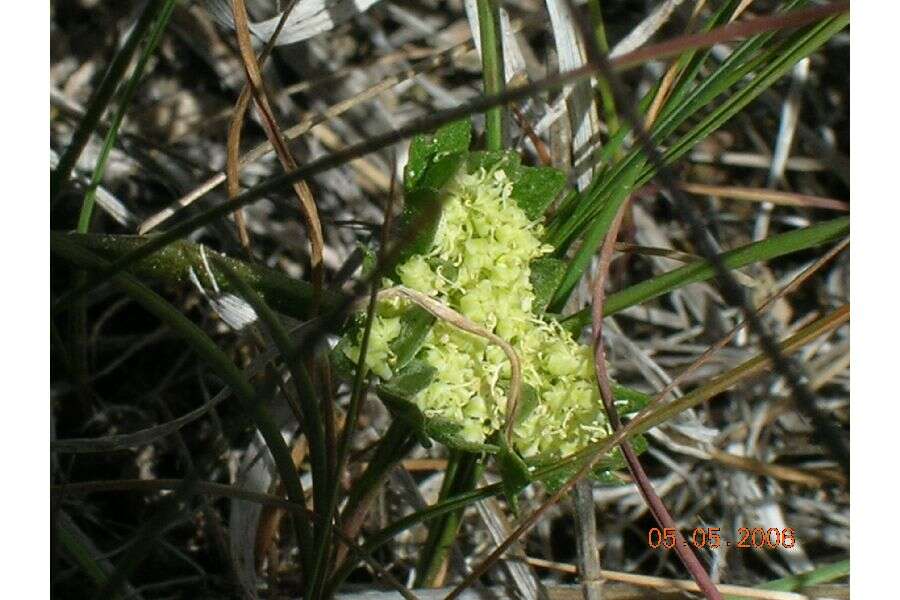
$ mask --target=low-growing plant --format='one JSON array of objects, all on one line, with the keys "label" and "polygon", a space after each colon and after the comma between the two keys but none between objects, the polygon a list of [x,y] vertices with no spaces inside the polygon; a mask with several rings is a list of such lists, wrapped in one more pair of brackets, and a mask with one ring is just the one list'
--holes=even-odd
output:
[{"label": "low-growing plant", "polygon": [[[655,493],[635,473],[634,457],[648,448],[643,433],[771,364],[771,354],[760,355],[667,405],[635,389],[612,382],[614,414],[604,404],[596,339],[585,341],[582,330],[591,323],[590,306],[564,312],[604,240],[615,241],[617,216],[634,193],[747,106],[793,67],[848,25],[846,10],[803,13],[805,1],[788,0],[765,29],[741,31],[727,59],[715,60],[708,47],[733,40],[729,24],[744,4],[735,0],[715,4],[696,28],[701,38],[677,48],[668,79],[646,92],[637,105],[648,131],[615,114],[614,72],[602,72],[595,91],[607,117],[604,144],[593,156],[594,180],[580,191],[571,187],[569,174],[545,165],[533,165],[519,151],[504,147],[507,102],[523,91],[505,91],[497,2],[478,0],[485,98],[287,172],[239,195],[230,187],[230,203],[205,210],[156,237],[89,234],[96,187],[141,73],[139,67],[123,85],[124,94],[82,209],[76,233],[51,232],[51,251],[78,272],[55,299],[51,322],[70,318],[69,336],[54,328],[54,351],[71,358],[84,346],[87,293],[109,283],[164,323],[218,375],[266,444],[286,500],[267,495],[255,499],[276,505],[290,517],[304,598],[332,597],[359,563],[366,562],[380,580],[409,593],[371,557],[399,533],[423,523],[430,529],[418,563],[416,585],[438,585],[465,507],[499,494],[519,516],[518,496],[533,483],[559,498],[585,473],[608,486],[621,482],[620,471],[629,466],[649,501]],[[380,244],[368,239],[360,282],[349,292],[291,278],[257,262],[228,257],[184,239],[189,232],[280,188],[414,133],[402,182],[403,209],[390,227],[391,205]],[[837,241],[849,232],[848,218],[811,225],[694,261],[611,294],[602,304],[602,317],[731,270]],[[416,443],[430,448],[435,442],[447,448],[448,461],[438,502],[377,530],[363,528],[378,488]],[[211,294],[216,311],[243,309],[266,368],[261,384],[235,365],[233,354],[148,285],[152,282],[181,286],[192,282]],[[110,571],[94,559],[83,536],[71,520],[62,519],[60,540],[67,554],[107,593],[121,593],[141,556],[136,553]],[[354,437],[370,386],[391,415],[392,422],[346,487]],[[306,441],[311,487],[305,487],[290,449],[270,412],[269,397],[289,402],[297,437]],[[773,350],[785,355],[847,321],[840,309],[808,325]],[[167,24],[173,1],[157,11],[147,8],[134,35],[147,36],[139,65],[144,65]],[[84,144],[79,134],[53,174],[53,198],[62,193]],[[57,453],[105,451],[135,442],[128,440],[58,440]],[[83,123],[93,130],[112,94],[105,81]],[[208,414],[208,407],[187,420],[138,436],[147,445]],[[138,39],[122,48],[107,77],[122,79]],[[211,488],[189,478],[179,490],[179,500],[208,490],[240,496],[239,490]],[[589,2],[594,34],[607,49],[599,2]],[[335,390],[340,383],[350,390],[342,427]],[[718,597],[705,572],[687,567],[709,597]],[[483,144],[474,133],[470,114],[486,111]],[[463,582],[477,578],[514,539],[513,535]],[[546,504],[521,518],[518,537],[546,510]],[[86,383],[86,362],[72,361],[73,381]],[[496,470],[500,483],[477,487],[484,469]],[[639,141],[645,138],[660,148],[660,162]],[[284,317],[304,321],[298,336]],[[57,493],[74,493],[76,483],[54,489]],[[261,108],[264,91],[254,88],[254,100]],[[339,340],[333,348],[324,342],[331,333]]]}]

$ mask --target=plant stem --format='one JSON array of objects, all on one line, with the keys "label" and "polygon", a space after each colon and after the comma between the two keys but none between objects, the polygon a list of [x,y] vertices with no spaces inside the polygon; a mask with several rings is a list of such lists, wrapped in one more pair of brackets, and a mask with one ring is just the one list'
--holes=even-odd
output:
[{"label": "plant stem", "polygon": [[[255,290],[267,304],[282,314],[303,320],[310,318],[313,298],[313,289],[307,282],[290,278],[281,272],[258,264],[248,263],[228,257],[206,248],[210,269],[208,273],[201,255],[201,245],[181,240],[134,264],[128,271],[139,278],[172,285],[190,285],[189,273],[192,269],[203,284],[211,286],[211,278],[215,278],[222,292],[237,292],[218,264],[219,260],[225,263]],[[108,235],[94,234],[65,234],[51,231],[51,239],[66,238],[81,247],[92,251],[109,260],[114,260],[130,252],[155,236]],[[335,308],[340,301],[340,295],[326,291],[323,296],[323,307]],[[90,268],[90,263],[83,264],[76,262],[78,266]]]},{"label": "plant stem", "polygon": [[162,3],[151,3],[160,5],[159,13],[154,20],[146,42],[133,72],[123,88],[117,109],[107,131],[103,146],[99,155],[88,187],[85,193],[76,230],[80,233],[86,233],[90,228],[90,224],[96,197],[96,191],[102,180],[110,153],[115,144],[123,120],[149,60],[157,46],[168,23],[177,0],[167,0]]},{"label": "plant stem", "polygon": [[[155,12],[148,38],[133,72],[124,86],[114,118],[107,131],[103,146],[99,155],[89,184],[84,196],[76,229],[80,233],[89,232],[96,196],[96,192],[102,180],[108,159],[116,141],[119,129],[148,62],[154,51],[168,22],[175,4],[175,0],[166,0],[166,3],[152,3],[160,7],[158,15]],[[87,349],[87,303],[85,298],[79,298],[73,311],[70,325],[73,342],[73,352],[74,364],[79,393],[85,406],[89,405]],[[86,280],[86,273],[80,272],[75,275],[76,285],[82,285]]]},{"label": "plant stem", "polygon": [[[477,0],[477,5],[482,56],[484,91],[487,96],[491,96],[501,93],[504,89],[504,64],[500,32],[499,8],[496,0]],[[485,145],[487,150],[502,150],[504,143],[504,110],[502,106],[496,106],[485,112]]]},{"label": "plant stem", "polygon": [[[614,135],[620,126],[614,98],[608,82],[604,77],[598,77],[597,87],[601,98],[601,104],[610,136]],[[588,0],[589,13],[597,44],[603,52],[609,52],[609,48],[602,13],[600,0]],[[620,153],[617,149],[616,154]]]},{"label": "plant stem", "polygon": [[[448,556],[457,533],[465,505],[445,515],[429,527],[428,536],[419,561],[414,587],[439,587],[443,584]],[[449,457],[439,498],[440,503],[450,498],[469,493],[473,490],[481,469],[477,454],[453,450]]]},{"label": "plant stem", "polygon": [[[415,441],[410,428],[401,419],[394,419],[377,446],[376,450],[363,474],[356,480],[347,500],[346,506],[342,512],[341,523],[346,539],[355,539],[362,525],[372,500],[392,468],[408,453]],[[337,571],[346,558],[348,548],[339,542],[333,571]]]}]

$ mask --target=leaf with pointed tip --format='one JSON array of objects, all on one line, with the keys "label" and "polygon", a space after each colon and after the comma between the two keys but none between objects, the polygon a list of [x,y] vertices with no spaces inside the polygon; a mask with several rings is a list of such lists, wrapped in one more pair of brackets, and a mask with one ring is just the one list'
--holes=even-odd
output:
[{"label": "leaf with pointed tip", "polygon": [[614,399],[617,405],[617,411],[622,415],[626,415],[636,413],[645,407],[652,399],[650,395],[613,383],[612,388]]},{"label": "leaf with pointed tip", "polygon": [[549,257],[539,257],[530,262],[530,279],[535,296],[532,307],[534,314],[540,317],[545,312],[566,271],[566,263],[560,259]]},{"label": "leaf with pointed tip", "polygon": [[466,156],[467,152],[454,152],[452,153],[436,156],[432,161],[425,169],[423,174],[417,181],[414,188],[407,191],[407,193],[424,188],[428,188],[438,191],[442,190],[445,186],[458,172]]},{"label": "leaf with pointed tip", "polygon": [[410,362],[419,351],[435,321],[435,317],[429,312],[418,306],[412,306],[401,315],[401,334],[390,343],[391,350],[396,355],[396,363],[393,370],[401,370]]},{"label": "leaf with pointed tip", "polygon": [[560,171],[550,167],[521,167],[514,183],[511,196],[525,213],[527,217],[533,221],[543,218],[546,209],[566,186],[566,175]]},{"label": "leaf with pointed tip", "polygon": [[423,438],[430,438],[441,443],[450,448],[468,452],[481,453],[496,453],[499,449],[496,445],[476,443],[465,440],[460,434],[462,426],[447,419],[436,417],[427,417],[411,399],[430,384],[436,372],[436,368],[423,361],[413,359],[389,381],[376,387],[376,393],[396,417],[402,419],[414,429],[425,447],[430,447],[430,443]]},{"label": "leaf with pointed tip", "polygon": [[406,193],[405,204],[398,228],[401,239],[408,240],[399,253],[396,265],[401,265],[410,257],[416,254],[425,254],[430,250],[441,218],[440,201],[439,191],[426,187],[420,187]]},{"label": "leaf with pointed tip", "polygon": [[502,433],[497,436],[500,449],[497,456],[499,470],[501,474],[504,493],[510,508],[514,514],[518,516],[518,494],[531,483],[531,475],[527,465],[517,453],[508,446],[505,437]]},{"label": "leaf with pointed tip", "polygon": [[408,192],[417,188],[436,157],[440,157],[447,154],[463,152],[467,151],[471,142],[471,123],[467,118],[447,124],[440,128],[432,135],[420,135],[415,137],[410,145],[409,158],[404,171],[404,188]]}]

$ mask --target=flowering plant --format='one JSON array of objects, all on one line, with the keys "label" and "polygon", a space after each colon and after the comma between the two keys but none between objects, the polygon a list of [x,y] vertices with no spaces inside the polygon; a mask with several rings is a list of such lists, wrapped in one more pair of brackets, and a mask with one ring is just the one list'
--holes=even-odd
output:
[{"label": "flowering plant", "polygon": [[[365,366],[380,379],[379,393],[399,417],[408,419],[424,435],[457,449],[495,452],[503,445],[533,463],[562,458],[610,434],[611,430],[597,391],[591,347],[578,343],[560,322],[543,313],[563,274],[564,263],[549,256],[555,249],[543,242],[542,213],[565,186],[565,177],[554,169],[521,166],[515,152],[469,152],[470,130],[466,121],[440,129],[433,138],[419,137],[413,143],[405,175],[406,205],[401,227],[413,240],[390,278],[385,278],[371,329]],[[341,341],[338,352],[355,363],[359,357],[359,331],[353,331]],[[622,414],[635,411],[640,395],[617,398]],[[429,203],[438,202],[437,218],[420,225]]]}]

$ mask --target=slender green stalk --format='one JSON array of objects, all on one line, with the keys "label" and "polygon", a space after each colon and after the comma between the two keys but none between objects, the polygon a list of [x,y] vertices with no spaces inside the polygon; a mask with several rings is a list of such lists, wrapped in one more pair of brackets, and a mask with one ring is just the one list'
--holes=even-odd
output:
[{"label": "slender green stalk", "polygon": [[[446,514],[429,526],[428,537],[420,555],[414,587],[434,587],[438,584],[445,567],[453,543],[458,532],[465,505]],[[439,496],[439,503],[461,495],[471,493],[476,483],[480,470],[479,455],[471,453],[453,450],[450,454]]]},{"label": "slender green stalk", "polygon": [[[277,270],[255,263],[249,263],[220,254],[199,244],[179,240],[152,255],[137,262],[128,268],[128,272],[140,279],[171,285],[190,285],[190,274],[192,270],[202,282],[211,286],[210,278],[214,278],[223,292],[237,292],[219,265],[224,262],[255,290],[266,304],[283,314],[302,320],[310,319],[312,304],[312,287],[305,281],[293,279]],[[73,243],[112,262],[139,247],[154,236],[109,235],[95,234],[69,234],[51,231],[51,238],[66,237]],[[323,289],[322,305],[326,310],[337,307],[341,299],[339,295]],[[90,268],[91,261],[84,264],[76,263],[80,267]],[[210,260],[204,261],[201,252],[201,248]],[[210,269],[207,273],[207,263]]]},{"label": "slender green stalk", "polygon": [[592,224],[582,242],[582,246],[572,259],[568,261],[566,271],[550,306],[551,311],[561,312],[563,308],[575,287],[590,263],[597,249],[605,237],[607,232],[621,205],[630,195],[634,188],[634,182],[643,163],[636,162],[631,169],[623,178],[622,183],[615,188],[612,196],[605,200],[599,216]]},{"label": "slender green stalk", "polygon": [[[600,94],[601,105],[608,130],[612,136],[619,130],[620,125],[613,95],[608,82],[605,77],[598,77],[597,87]],[[600,0],[588,0],[589,13],[598,48],[605,53],[610,52],[604,24]]]},{"label": "slender green stalk", "polygon": [[[485,94],[489,96],[503,92],[505,83],[504,72],[504,64],[500,31],[499,7],[496,0],[477,0],[477,6],[482,57],[483,78]],[[504,110],[502,106],[495,106],[485,113],[486,124],[485,137],[486,150],[502,150],[504,143]]]},{"label": "slender green stalk", "polygon": [[56,168],[51,175],[51,202],[55,202],[67,182],[80,156],[90,137],[103,115],[120,81],[124,75],[139,44],[165,6],[160,2],[152,1],[147,4],[129,36],[110,64],[99,86],[88,104],[85,115],[74,132],[72,141],[63,153]]},{"label": "slender green stalk", "polygon": [[[825,243],[847,234],[849,230],[849,217],[842,217],[813,226],[778,235],[722,253],[722,260],[728,268],[735,269],[757,262],[769,260]],[[683,266],[629,287],[609,296],[604,306],[604,315],[608,316],[688,284],[711,279],[714,275],[713,268],[709,261],[701,260]],[[569,330],[578,330],[590,324],[590,310],[586,308],[566,318],[563,322]]]},{"label": "slender green stalk", "polygon": [[380,440],[372,457],[362,475],[355,481],[347,500],[347,504],[343,511],[344,515],[350,516],[364,503],[364,499],[383,482],[386,475],[408,452],[411,444],[414,440],[411,428],[402,420],[394,419],[388,429]]},{"label": "slender green stalk", "polygon": [[[168,22],[175,4],[175,0],[166,0],[154,20],[146,42],[131,76],[124,86],[114,118],[107,131],[106,137],[89,184],[84,196],[76,229],[80,233],[86,233],[90,228],[96,197],[96,192],[101,182],[109,156],[117,138],[117,134],[145,68],[157,45]],[[87,308],[85,299],[81,298],[77,302],[72,314],[70,325],[72,338],[75,375],[82,401],[89,404],[88,387],[87,339]],[[75,278],[77,285],[82,285],[86,280],[85,273],[78,273]]]},{"label": "slender green stalk", "polygon": [[335,466],[336,476],[329,489],[329,500],[324,512],[328,526],[324,531],[324,535],[318,540],[308,583],[307,598],[318,598],[322,592],[328,572],[324,562],[328,553],[331,536],[331,527],[337,508],[340,491],[340,476],[347,462],[353,434],[369,379],[369,371],[365,364],[371,332],[377,305],[377,283],[373,282],[368,304],[365,323],[360,343],[360,348],[350,401],[344,423],[344,428],[338,444]]},{"label": "slender green stalk", "polygon": [[[789,576],[768,582],[755,587],[759,589],[790,592],[801,590],[806,587],[827,583],[850,575],[850,563],[849,559],[820,566],[809,572]],[[744,596],[727,596],[725,600],[750,600]]]},{"label": "slender green stalk", "polygon": [[158,5],[159,13],[154,20],[147,39],[134,70],[124,86],[119,99],[119,104],[113,119],[108,129],[101,151],[99,155],[88,187],[85,193],[76,230],[81,233],[85,233],[89,230],[96,197],[96,192],[102,180],[110,153],[115,144],[120,127],[146,67],[157,46],[168,23],[177,0],[166,0],[162,2],[151,2],[150,5]]},{"label": "slender green stalk", "polygon": [[56,531],[59,540],[68,558],[84,572],[100,588],[106,585],[108,580],[107,569],[96,559],[91,547],[91,541],[77,526],[66,513],[61,513]]},{"label": "slender green stalk", "polygon": [[[278,428],[265,407],[265,403],[232,362],[202,330],[161,297],[129,275],[120,273],[113,277],[114,284],[152,314],[171,327],[217,374],[232,390],[262,435],[274,460],[289,498],[293,502],[305,506],[303,487],[292,460],[290,452]],[[76,264],[98,269],[106,268],[108,263],[75,243],[68,235],[51,236],[51,251]],[[301,512],[295,521],[301,557],[309,558],[312,545],[312,532],[307,514]]]},{"label": "slender green stalk", "polygon": [[[265,325],[281,355],[284,363],[291,374],[292,381],[297,393],[302,416],[301,425],[309,443],[310,460],[312,469],[314,509],[320,512],[326,504],[325,492],[327,479],[326,459],[327,451],[324,436],[324,426],[316,401],[316,393],[307,369],[298,352],[298,346],[291,341],[288,332],[274,312],[246,281],[222,259],[214,259],[243,298],[251,304],[260,319]],[[315,525],[317,532],[327,525],[318,521]]]},{"label": "slender green stalk", "polygon": [[[386,432],[377,445],[375,451],[362,475],[357,479],[349,493],[346,505],[341,514],[340,525],[343,529],[345,539],[356,539],[371,505],[379,490],[390,472],[411,449],[416,441],[408,424],[399,419],[394,419]],[[334,573],[339,565],[349,560],[346,555],[347,545],[339,543],[333,570],[329,569],[329,574]],[[330,597],[330,593],[325,593],[324,597]]]}]

